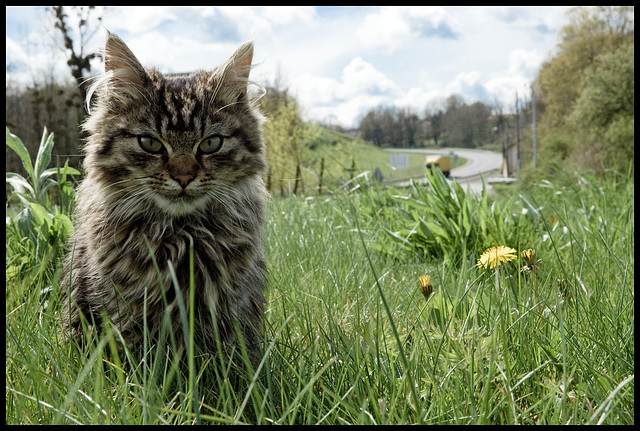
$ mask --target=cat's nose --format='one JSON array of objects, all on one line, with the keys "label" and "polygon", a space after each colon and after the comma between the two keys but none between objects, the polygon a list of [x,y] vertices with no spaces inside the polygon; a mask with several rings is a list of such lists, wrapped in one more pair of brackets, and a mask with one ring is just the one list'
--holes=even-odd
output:
[{"label": "cat's nose", "polygon": [[196,177],[199,170],[197,162],[193,156],[185,155],[177,155],[170,159],[167,166],[167,172],[172,179],[175,180],[184,190]]},{"label": "cat's nose", "polygon": [[179,172],[174,172],[171,176],[171,178],[180,184],[180,185],[183,189],[187,187],[190,182],[192,182],[195,177],[195,175],[190,171],[185,172],[177,171]]}]

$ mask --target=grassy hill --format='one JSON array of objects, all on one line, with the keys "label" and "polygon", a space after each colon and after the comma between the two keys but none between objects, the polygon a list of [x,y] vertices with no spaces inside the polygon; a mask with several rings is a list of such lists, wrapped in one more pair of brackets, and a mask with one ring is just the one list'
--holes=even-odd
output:
[{"label": "grassy hill", "polygon": [[324,185],[331,187],[336,187],[347,181],[354,176],[366,171],[374,172],[376,168],[379,168],[385,180],[406,178],[419,176],[424,173],[424,154],[409,154],[409,169],[393,171],[389,165],[389,156],[393,154],[402,154],[401,149],[396,152],[389,152],[375,146],[371,143],[345,134],[316,125],[308,125],[309,129],[304,143],[302,175],[305,190],[312,190],[317,189],[321,171]]}]

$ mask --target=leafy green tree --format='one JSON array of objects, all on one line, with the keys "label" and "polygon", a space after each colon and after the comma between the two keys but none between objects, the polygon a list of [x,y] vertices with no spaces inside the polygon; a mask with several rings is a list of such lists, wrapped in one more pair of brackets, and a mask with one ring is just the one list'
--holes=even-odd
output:
[{"label": "leafy green tree", "polygon": [[543,65],[537,78],[542,93],[541,101],[544,105],[545,113],[545,120],[551,127],[562,128],[567,126],[567,119],[571,112],[573,105],[579,96],[582,77],[585,70],[592,65],[598,55],[603,52],[612,50],[621,45],[628,36],[633,34],[633,7],[620,7],[603,6],[592,9],[581,7],[571,9],[568,13],[569,23],[561,29],[559,35],[558,54],[550,61]]},{"label": "leafy green tree", "polygon": [[410,148],[414,148],[420,139],[425,139],[421,135],[422,123],[416,114],[407,108],[385,108],[379,107],[368,112],[361,121],[359,128],[361,138],[374,144],[379,147]]},{"label": "leafy green tree", "polygon": [[436,109],[432,110],[427,110],[425,117],[425,121],[427,124],[427,136],[433,139],[436,148],[439,144],[439,140],[441,135],[443,131],[443,121],[444,112],[440,109]]},{"label": "leafy green tree", "polygon": [[360,133],[363,140],[370,141],[375,145],[379,147],[385,145],[385,138],[376,111],[372,110],[365,115],[361,121],[359,128]]},{"label": "leafy green tree", "polygon": [[[632,150],[627,143],[633,140],[633,109],[629,117],[628,110],[618,113],[614,107],[620,104],[621,99],[617,94],[622,92],[633,101],[633,7],[600,6],[593,8],[573,8],[568,13],[568,24],[561,29],[559,36],[558,52],[551,60],[543,64],[533,85],[538,103],[539,160],[549,161],[561,159],[565,164],[598,169],[611,166],[611,156],[615,153],[627,158]],[[602,54],[615,52],[630,43],[632,47],[617,56],[601,59]],[[601,94],[607,87],[619,87],[610,95]],[[631,68],[631,92],[628,91],[629,67]],[[611,62],[626,63],[620,66],[604,65]],[[625,62],[624,55],[631,56]]]},{"label": "leafy green tree", "polygon": [[488,121],[491,110],[489,106],[480,102],[476,102],[470,105],[466,104],[461,97],[454,95],[447,98],[447,109],[442,119],[444,135],[443,141],[446,146],[472,148],[484,144],[488,138]]},{"label": "leafy green tree", "polygon": [[634,154],[634,44],[632,40],[614,51],[602,53],[584,73],[580,95],[568,120],[577,126],[583,139],[579,140],[582,152],[595,151],[597,159],[606,167],[611,164],[620,171],[626,169]]},{"label": "leafy green tree", "polygon": [[273,88],[268,88],[266,96],[261,100],[263,111],[267,118],[263,131],[264,138],[267,149],[267,157],[269,165],[269,172],[267,180],[267,187],[272,191],[277,189],[283,194],[291,185],[293,180],[293,190],[297,192],[301,179],[300,173],[302,162],[303,139],[305,132],[305,125],[299,113],[299,106],[296,100],[283,91]]}]

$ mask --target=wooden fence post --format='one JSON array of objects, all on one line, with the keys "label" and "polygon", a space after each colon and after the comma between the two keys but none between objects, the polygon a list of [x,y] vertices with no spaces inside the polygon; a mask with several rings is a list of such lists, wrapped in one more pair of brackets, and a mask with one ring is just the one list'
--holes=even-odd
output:
[{"label": "wooden fence post", "polygon": [[321,160],[320,173],[319,177],[318,194],[319,196],[321,193],[323,181],[324,165],[324,156]]}]

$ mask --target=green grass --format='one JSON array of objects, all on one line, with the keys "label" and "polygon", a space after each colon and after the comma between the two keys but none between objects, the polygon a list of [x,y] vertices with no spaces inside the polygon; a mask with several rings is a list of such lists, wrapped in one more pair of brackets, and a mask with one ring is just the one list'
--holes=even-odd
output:
[{"label": "green grass", "polygon": [[[193,362],[192,374],[161,347],[146,344],[141,362],[127,357],[111,359],[103,352],[113,340],[106,337],[86,352],[59,337],[59,294],[62,248],[43,239],[26,240],[11,219],[6,227],[6,424],[186,424],[195,423],[328,424],[587,424],[634,424],[634,175],[600,178],[559,174],[526,190],[514,189],[486,203],[487,212],[471,212],[471,230],[494,224],[509,233],[506,244],[458,241],[464,252],[438,254],[436,246],[416,247],[393,240],[389,233],[405,230],[410,208],[396,194],[433,204],[438,188],[413,190],[371,189],[349,195],[342,192],[307,198],[272,198],[265,233],[269,274],[265,323],[265,354],[253,368],[243,359],[181,358]],[[481,272],[474,264],[485,246],[506,245],[520,250],[534,248],[540,261],[534,274],[519,271],[520,259],[494,272]],[[428,274],[436,290],[427,302],[419,290],[418,276]],[[477,197],[462,196],[470,205],[481,205]]]}]

